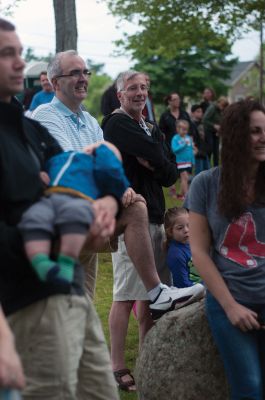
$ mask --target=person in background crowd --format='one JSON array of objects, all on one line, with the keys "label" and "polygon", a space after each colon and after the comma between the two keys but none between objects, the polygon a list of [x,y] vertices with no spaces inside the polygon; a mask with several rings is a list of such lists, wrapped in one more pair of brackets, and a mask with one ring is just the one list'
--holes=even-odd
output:
[{"label": "person in background crowd", "polygon": [[194,125],[197,126],[201,123],[203,116],[203,112],[202,108],[200,104],[193,104],[191,107],[190,118],[192,123],[190,125],[190,133],[192,137],[193,135],[193,127]]},{"label": "person in background crowd", "polygon": [[204,128],[203,124],[199,124],[201,125],[198,125],[197,130],[198,135],[194,137],[195,157],[195,175],[199,174],[202,171],[206,170],[210,168],[210,164],[208,156],[208,146],[206,142]]},{"label": "person in background crowd", "polygon": [[53,89],[48,79],[46,71],[42,71],[40,74],[40,83],[42,87],[42,90],[38,92],[33,96],[29,109],[31,112],[36,109],[39,105],[49,103],[53,99],[54,95]]},{"label": "person in background crowd", "polygon": [[33,97],[36,93],[36,89],[26,88],[23,90],[23,94],[22,103],[25,116],[30,116],[31,114],[31,112],[29,110],[30,105]]},{"label": "person in background crowd", "polygon": [[208,155],[209,161],[211,160],[211,156],[213,156],[213,165],[216,166],[219,164],[219,134],[220,124],[223,112],[228,105],[229,104],[227,98],[221,95],[218,100],[210,105],[204,115],[202,122],[204,127],[205,137],[205,141],[207,145]]},{"label": "person in background crowd", "polygon": [[146,76],[147,87],[148,85],[149,89],[148,95],[146,100],[146,104],[143,110],[143,116],[150,122],[155,122],[155,115],[153,103],[152,98],[152,96],[150,92],[150,78],[148,74],[146,73],[143,74]]},{"label": "person in background crowd", "polygon": [[175,155],[176,159],[176,163],[180,176],[180,195],[177,195],[177,198],[184,200],[187,193],[188,192],[189,178],[192,172],[192,169],[195,163],[194,154],[194,149],[192,137],[188,134],[189,132],[189,122],[185,120],[178,120],[176,123],[176,134],[172,137],[171,147],[172,151]]},{"label": "person in background crowd", "polygon": [[[178,119],[186,120],[190,123],[190,118],[188,114],[181,106],[181,102],[179,94],[173,92],[165,97],[164,100],[165,103],[169,108],[161,114],[159,122],[159,127],[165,136],[166,142],[170,150],[171,148],[172,137],[176,134],[176,123]],[[175,185],[172,185],[169,189],[169,195],[174,198],[177,198],[177,195]]]},{"label": "person in background crowd", "polygon": [[214,91],[212,88],[206,87],[208,88],[205,88],[202,95],[202,99],[203,99],[201,103],[200,102],[201,109],[202,107],[203,115],[205,113],[207,109],[210,105],[215,99],[216,96]]},{"label": "person in background crowd", "polygon": [[176,132],[176,123],[178,119],[186,120],[190,123],[190,118],[188,114],[181,106],[181,102],[179,94],[174,92],[165,97],[164,101],[168,109],[162,113],[159,122],[159,127],[164,134],[167,142],[170,148],[172,139]]},{"label": "person in background crowd", "polygon": [[101,111],[104,117],[108,115],[116,109],[119,108],[120,104],[117,95],[116,83],[117,79],[116,79],[111,86],[108,87],[104,92],[101,98]]},{"label": "person in background crowd", "polygon": [[208,149],[207,144],[205,139],[205,135],[204,128],[202,124],[202,120],[203,114],[201,106],[198,104],[194,104],[191,108],[190,118],[191,116],[190,130],[189,132],[193,139],[196,148],[195,155],[195,175],[202,171],[210,168],[210,165],[208,157]]}]

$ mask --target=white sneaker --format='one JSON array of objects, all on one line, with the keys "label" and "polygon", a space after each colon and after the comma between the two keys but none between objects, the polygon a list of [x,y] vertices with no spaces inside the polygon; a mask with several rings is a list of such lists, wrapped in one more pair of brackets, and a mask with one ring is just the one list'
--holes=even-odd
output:
[{"label": "white sneaker", "polygon": [[198,283],[190,287],[185,288],[167,287],[165,284],[154,301],[149,304],[151,314],[154,321],[158,319],[167,312],[176,309],[183,307],[196,301],[204,297],[205,292],[205,288],[202,284]]}]

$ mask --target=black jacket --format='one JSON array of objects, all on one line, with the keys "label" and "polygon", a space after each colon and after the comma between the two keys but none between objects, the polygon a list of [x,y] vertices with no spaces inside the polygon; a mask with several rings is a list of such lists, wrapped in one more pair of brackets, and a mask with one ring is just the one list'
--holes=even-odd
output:
[{"label": "black jacket", "polygon": [[189,132],[190,136],[192,136],[194,143],[198,150],[197,155],[196,153],[195,158],[200,159],[206,159],[208,152],[208,146],[205,140],[205,137],[204,139],[200,137],[199,131],[198,128],[200,124],[203,124],[201,122],[197,122],[192,120],[190,122],[190,128]]},{"label": "black jacket", "polygon": [[[173,137],[176,133],[176,124],[177,120],[174,116],[170,111],[171,110],[166,110],[166,111],[162,113],[159,122],[159,126],[160,130],[164,133],[166,140],[169,146],[171,147],[171,142]],[[190,118],[188,114],[185,110],[181,109],[179,111],[179,120],[181,119],[186,120],[190,123]]]},{"label": "black jacket", "polygon": [[101,111],[104,117],[105,116],[106,116],[116,109],[120,107],[120,103],[117,96],[117,91],[115,83],[108,88],[106,90],[103,94],[101,100]]},{"label": "black jacket", "polygon": [[[177,177],[177,173],[175,163],[170,161],[167,156],[164,144],[164,137],[156,125],[150,125],[152,128],[152,136],[148,136],[137,121],[122,113],[114,113],[104,118],[102,126],[104,134],[104,138],[116,145],[121,152],[125,171],[133,189],[144,197],[147,203],[150,223],[162,224],[164,220],[165,203],[162,186],[168,187],[175,183]],[[143,166],[137,161],[137,156],[146,160],[154,167],[154,171],[149,170]]]},{"label": "black jacket", "polygon": [[6,314],[14,312],[36,301],[44,298],[52,294],[65,293],[65,289],[39,281],[28,262],[24,253],[21,236],[16,226],[20,219],[22,214],[31,204],[39,199],[43,192],[43,187],[39,175],[40,170],[43,169],[44,163],[48,158],[62,151],[59,145],[50,135],[47,130],[36,121],[24,117],[21,107],[17,104],[0,103],[0,261],[1,265],[0,272],[0,301]]}]

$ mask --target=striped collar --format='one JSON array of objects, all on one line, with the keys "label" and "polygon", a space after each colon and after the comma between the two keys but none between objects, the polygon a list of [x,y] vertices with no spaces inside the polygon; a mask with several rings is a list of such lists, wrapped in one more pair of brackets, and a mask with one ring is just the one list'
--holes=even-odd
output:
[{"label": "striped collar", "polygon": [[84,125],[85,125],[86,120],[82,109],[80,105],[78,113],[75,113],[71,110],[62,102],[55,96],[54,97],[51,102],[52,105],[62,114],[67,117],[70,117],[76,124],[79,118]]}]

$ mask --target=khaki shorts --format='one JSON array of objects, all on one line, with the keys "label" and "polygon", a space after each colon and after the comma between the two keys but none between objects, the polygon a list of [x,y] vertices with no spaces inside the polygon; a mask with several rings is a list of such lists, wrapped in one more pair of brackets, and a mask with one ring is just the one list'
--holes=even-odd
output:
[{"label": "khaki shorts", "polygon": [[80,255],[79,256],[79,260],[84,269],[85,273],[85,287],[88,294],[92,300],[94,299],[96,284],[97,275],[98,267],[98,257],[97,253],[91,253],[91,250],[90,250],[86,248],[88,247],[84,246],[81,251]]},{"label": "khaki shorts", "polygon": [[26,378],[26,386],[22,394],[24,400],[118,400],[119,398],[110,363],[109,355],[99,319],[89,296],[63,295],[57,295],[37,302],[9,316],[8,320],[15,336],[17,350],[20,355]]},{"label": "khaki shorts", "polygon": [[[113,273],[114,284],[113,285],[113,301],[144,300],[148,300],[146,289],[127,253],[123,235],[119,236],[118,250],[116,253],[112,253]],[[162,282],[171,286],[172,282],[171,274],[166,264],[166,252],[164,248],[165,236],[164,225],[149,224],[149,229],[153,247],[157,271]]]}]

